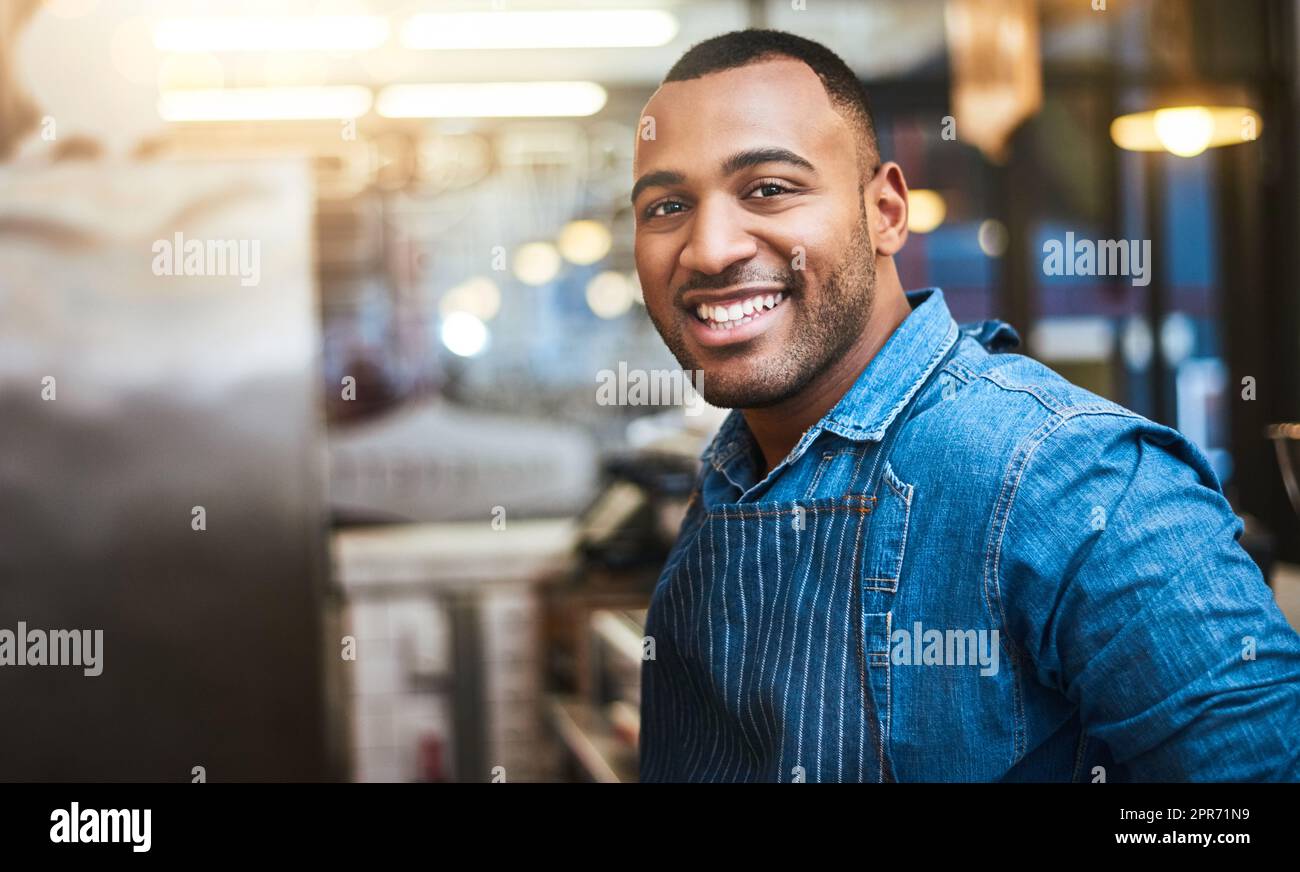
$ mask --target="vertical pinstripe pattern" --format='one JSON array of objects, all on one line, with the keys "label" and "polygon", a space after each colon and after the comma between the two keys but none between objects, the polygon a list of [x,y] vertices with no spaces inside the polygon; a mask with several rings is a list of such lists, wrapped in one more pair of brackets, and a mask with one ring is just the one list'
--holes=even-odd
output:
[{"label": "vertical pinstripe pattern", "polygon": [[[852,600],[853,583],[846,571],[856,564],[847,548],[856,542],[863,515],[853,509],[856,501],[820,500],[807,505],[805,529],[793,529],[791,511],[771,512],[768,505],[732,505],[706,518],[671,575],[658,590],[647,632],[657,640],[658,659],[644,670],[643,692],[653,704],[643,727],[643,780],[789,781],[794,766],[802,766],[808,781],[858,780],[865,736],[875,733],[861,724],[864,700],[856,672],[855,625],[846,604]],[[712,565],[728,571],[709,576]]]},{"label": "vertical pinstripe pattern", "polygon": [[[718,578],[717,569],[715,536],[716,524],[708,523],[710,545],[709,552],[711,571],[705,581],[705,592],[708,650],[707,677],[712,690],[709,700],[711,714],[715,713],[720,696],[717,686],[717,674],[714,657],[714,624],[713,620],[715,609],[708,603],[712,598],[713,589]],[[718,747],[723,731],[719,718],[719,723],[712,731],[713,743],[708,756],[709,771],[716,774],[717,770],[716,766]],[[693,781],[696,770],[692,770],[688,778]],[[697,765],[705,761],[699,760]]]},{"label": "vertical pinstripe pattern", "polygon": [[[762,714],[761,679],[761,670],[759,642],[762,634],[762,625],[765,611],[764,607],[765,585],[763,581],[763,574],[760,570],[754,575],[758,594],[757,613],[758,625],[752,635],[754,647],[753,654],[753,662],[758,673],[748,698],[747,712],[755,738],[755,757],[761,759],[761,753],[758,749],[762,747],[764,740],[763,733],[754,715],[755,703],[759,706],[760,715]],[[764,532],[764,520],[761,516],[757,521],[757,535],[755,536],[756,566],[761,569],[763,564],[762,547]],[[764,720],[764,728],[768,724]]]},{"label": "vertical pinstripe pattern", "polygon": [[[802,664],[802,676],[800,681],[799,702],[796,710],[798,717],[797,740],[794,764],[808,772],[808,762],[805,758],[803,741],[807,711],[809,670],[812,665],[813,638],[817,600],[824,576],[825,548],[817,549],[817,531],[821,525],[814,524],[813,551],[819,552],[820,562],[818,573],[813,579],[813,587],[810,595],[811,601],[807,620],[797,614],[795,617],[795,662]],[[800,594],[796,602],[799,606],[804,603],[812,562],[810,558]],[[807,630],[803,652],[801,657],[797,643],[800,630]],[[809,771],[809,779],[815,780],[815,773]]]}]

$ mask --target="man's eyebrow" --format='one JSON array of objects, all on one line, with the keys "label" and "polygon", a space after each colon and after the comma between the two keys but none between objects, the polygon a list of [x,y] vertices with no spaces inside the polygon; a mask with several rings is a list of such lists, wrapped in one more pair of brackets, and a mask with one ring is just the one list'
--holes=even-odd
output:
[{"label": "man's eyebrow", "polygon": [[685,174],[669,170],[661,170],[648,173],[639,178],[633,186],[630,199],[635,202],[639,195],[648,187],[682,184],[685,180]]},{"label": "man's eyebrow", "polygon": [[722,174],[728,176],[747,168],[766,163],[787,163],[815,173],[815,169],[811,162],[790,150],[780,147],[762,147],[739,152],[729,157],[722,165]]},{"label": "man's eyebrow", "polygon": [[[722,172],[724,176],[729,176],[747,168],[768,163],[786,163],[814,173],[816,169],[811,162],[794,152],[781,147],[760,147],[739,152],[728,157],[722,164]],[[631,191],[631,199],[634,203],[638,197],[647,187],[681,184],[685,181],[685,174],[676,171],[662,170],[646,174],[636,181]]]}]

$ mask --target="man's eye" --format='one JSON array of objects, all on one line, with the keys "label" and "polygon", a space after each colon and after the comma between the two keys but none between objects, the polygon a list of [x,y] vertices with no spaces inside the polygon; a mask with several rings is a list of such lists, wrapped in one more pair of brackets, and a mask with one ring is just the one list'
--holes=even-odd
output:
[{"label": "man's eye", "polygon": [[790,192],[791,189],[780,183],[774,182],[763,182],[756,186],[750,193],[750,197],[763,193],[757,198],[770,198],[781,194]]},{"label": "man's eye", "polygon": [[646,209],[645,214],[646,218],[658,217],[670,214],[676,214],[672,207],[684,208],[684,205],[678,201],[663,201],[652,205]]}]

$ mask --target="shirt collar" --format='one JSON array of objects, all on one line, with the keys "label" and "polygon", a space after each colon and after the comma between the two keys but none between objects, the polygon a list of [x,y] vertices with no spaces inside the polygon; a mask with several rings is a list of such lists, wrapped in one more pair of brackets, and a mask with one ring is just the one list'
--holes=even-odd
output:
[{"label": "shirt collar", "polygon": [[[819,423],[807,432],[790,455],[797,458],[823,429],[853,440],[880,440],[888,427],[914,396],[921,385],[958,338],[959,328],[951,315],[939,287],[906,292],[912,311],[897,328],[844,395]],[[701,454],[701,458],[720,470],[733,458],[748,447],[751,438],[740,409],[735,409],[727,416],[715,437]]]},{"label": "shirt collar", "polygon": [[959,330],[947,307],[941,289],[927,288],[906,293],[912,311],[896,329],[847,392],[823,419],[823,428],[850,439],[879,440],[957,339]]}]

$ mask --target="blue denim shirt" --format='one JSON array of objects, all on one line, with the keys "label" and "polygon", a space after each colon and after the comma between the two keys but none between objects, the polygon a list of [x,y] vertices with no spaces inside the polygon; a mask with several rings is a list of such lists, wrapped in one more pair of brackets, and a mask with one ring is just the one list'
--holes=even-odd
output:
[{"label": "blue denim shirt", "polygon": [[743,416],[733,411],[705,453],[696,491],[653,596],[646,625],[654,644],[642,667],[641,778],[662,780],[897,781],[1300,780],[1300,645],[1257,568],[1237,542],[1242,529],[1205,457],[1182,435],[1069,383],[1035,360],[1006,351],[1020,340],[1004,322],[956,325],[938,288],[908,293],[913,310],[835,407],[766,476]]}]

